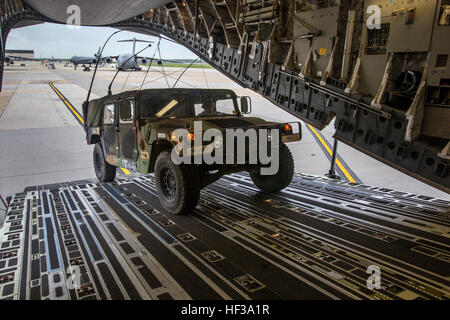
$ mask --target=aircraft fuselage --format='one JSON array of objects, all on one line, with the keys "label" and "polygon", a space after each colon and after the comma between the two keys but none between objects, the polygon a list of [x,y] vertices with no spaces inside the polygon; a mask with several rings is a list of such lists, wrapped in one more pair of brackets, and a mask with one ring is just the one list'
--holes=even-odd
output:
[{"label": "aircraft fuselage", "polygon": [[97,61],[95,57],[89,57],[77,56],[73,56],[70,60],[70,62],[76,66],[79,64],[89,64],[87,65],[95,64]]},{"label": "aircraft fuselage", "polygon": [[139,61],[140,60],[135,57],[131,57],[134,55],[132,54],[122,54],[118,56],[117,61],[117,68],[119,69],[126,70],[130,70],[134,69],[135,70],[139,70],[140,68]]}]

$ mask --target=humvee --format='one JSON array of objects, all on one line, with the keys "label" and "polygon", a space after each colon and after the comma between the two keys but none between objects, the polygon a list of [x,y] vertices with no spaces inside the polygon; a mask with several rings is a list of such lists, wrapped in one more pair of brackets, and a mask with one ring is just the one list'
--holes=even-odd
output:
[{"label": "humvee", "polygon": [[[260,118],[242,116],[251,112],[251,101],[249,97],[238,97],[232,90],[218,89],[148,89],[120,93],[93,100],[83,105],[84,125],[88,144],[95,144],[93,155],[94,168],[98,180],[102,182],[110,182],[114,180],[117,168],[124,168],[144,174],[154,173],[157,192],[162,206],[169,212],[175,214],[184,214],[190,212],[198,203],[201,189],[219,179],[226,174],[248,171],[253,182],[261,190],[267,192],[278,192],[290,184],[294,171],[293,157],[285,143],[301,140],[301,128],[299,122],[295,133],[290,123],[268,122]],[[278,143],[279,169],[274,175],[262,175],[260,170],[268,164],[256,163],[216,163],[210,164],[194,162],[177,164],[173,161],[172,152],[184,139],[195,140],[200,135],[192,129],[201,121],[203,131],[213,128],[223,133],[227,129],[239,128],[246,132],[251,128],[257,130],[278,130]],[[236,148],[228,150],[223,141],[214,141],[214,145],[224,149],[223,158],[231,152],[237,153]],[[211,141],[201,142],[200,148],[192,147],[190,154],[194,157],[197,152],[205,152],[207,146]],[[181,137],[174,136],[174,131],[181,128],[187,131],[188,135]],[[254,145],[249,145],[249,139],[244,139],[246,157],[250,149],[256,150]],[[275,144],[267,134],[268,144]],[[238,155],[231,154],[233,160]]]}]

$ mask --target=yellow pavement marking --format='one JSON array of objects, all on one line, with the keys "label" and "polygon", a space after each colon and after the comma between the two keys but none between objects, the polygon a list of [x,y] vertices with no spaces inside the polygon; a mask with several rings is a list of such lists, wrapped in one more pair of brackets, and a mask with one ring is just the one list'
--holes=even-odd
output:
[{"label": "yellow pavement marking", "polygon": [[[323,139],[312,126],[308,124],[308,126],[316,136],[325,148],[331,157],[333,153],[331,149],[329,148],[327,144]],[[349,181],[353,183],[357,183],[356,182],[355,180],[345,168],[342,164],[339,159],[336,158],[336,163],[341,170]]]},{"label": "yellow pavement marking", "polygon": [[121,168],[121,170],[122,170],[124,174],[129,175],[130,173],[130,171],[124,168]]},{"label": "yellow pavement marking", "polygon": [[[79,114],[68,102],[62,95],[59,91],[53,84],[53,82],[50,82],[49,84],[63,101],[70,109],[73,113],[80,121],[83,125],[84,123],[84,122],[82,118]],[[130,175],[130,171],[124,168],[121,168],[121,169],[125,175]]]},{"label": "yellow pavement marking", "polygon": [[50,82],[50,85],[55,91],[58,95],[63,101],[66,105],[80,121],[83,125],[84,123],[84,122],[82,118],[79,114],[68,102],[62,95],[56,87],[54,87],[53,82]]}]

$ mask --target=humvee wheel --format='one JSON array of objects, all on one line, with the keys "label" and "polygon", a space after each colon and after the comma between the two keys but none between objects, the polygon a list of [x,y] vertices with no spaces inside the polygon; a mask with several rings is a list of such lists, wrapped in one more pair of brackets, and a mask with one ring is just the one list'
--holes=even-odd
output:
[{"label": "humvee wheel", "polygon": [[279,191],[287,187],[290,183],[293,177],[294,171],[294,161],[291,153],[288,147],[282,142],[279,149],[279,169],[276,175],[261,175],[259,169],[255,171],[250,171],[250,176],[254,184],[261,190],[270,193],[274,193]]},{"label": "humvee wheel", "polygon": [[192,166],[186,165],[175,165],[171,160],[171,154],[167,151],[163,151],[158,156],[155,165],[155,180],[157,192],[161,203],[166,210],[170,213],[180,215],[189,213],[197,206],[200,195],[200,180],[197,172]]},{"label": "humvee wheel", "polygon": [[101,143],[97,143],[94,148],[93,155],[93,160],[95,172],[97,177],[100,182],[110,182],[114,180],[116,173],[116,167],[107,163],[104,155]]}]

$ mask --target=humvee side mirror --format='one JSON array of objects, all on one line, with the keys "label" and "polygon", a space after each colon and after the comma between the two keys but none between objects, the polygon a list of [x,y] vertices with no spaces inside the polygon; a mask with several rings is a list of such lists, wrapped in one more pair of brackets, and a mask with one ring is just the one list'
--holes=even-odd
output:
[{"label": "humvee side mirror", "polygon": [[250,114],[251,112],[252,107],[251,102],[251,98],[247,96],[242,96],[240,100],[241,108],[241,113],[244,114]]}]

